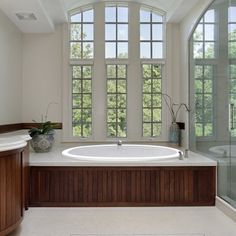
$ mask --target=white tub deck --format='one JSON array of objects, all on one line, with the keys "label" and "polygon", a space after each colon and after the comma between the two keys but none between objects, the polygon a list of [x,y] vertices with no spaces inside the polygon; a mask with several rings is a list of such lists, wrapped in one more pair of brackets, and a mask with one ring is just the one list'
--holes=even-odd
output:
[{"label": "white tub deck", "polygon": [[90,161],[79,161],[72,158],[62,156],[62,151],[68,148],[68,146],[60,145],[62,146],[54,146],[52,151],[48,153],[40,153],[30,152],[30,166],[180,166],[216,166],[217,162],[206,157],[202,155],[189,151],[189,158],[184,158],[184,160],[179,160],[178,158],[169,160],[149,161],[135,163],[131,162],[123,162],[115,163],[111,161],[102,162]]}]

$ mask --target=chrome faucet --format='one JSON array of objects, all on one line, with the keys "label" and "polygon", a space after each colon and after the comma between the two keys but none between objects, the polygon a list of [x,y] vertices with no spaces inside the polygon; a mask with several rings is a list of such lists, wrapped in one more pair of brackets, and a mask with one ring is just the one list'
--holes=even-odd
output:
[{"label": "chrome faucet", "polygon": [[184,155],[182,151],[177,152],[179,153],[179,160],[184,160]]},{"label": "chrome faucet", "polygon": [[122,146],[122,140],[118,140],[117,143],[118,146]]}]

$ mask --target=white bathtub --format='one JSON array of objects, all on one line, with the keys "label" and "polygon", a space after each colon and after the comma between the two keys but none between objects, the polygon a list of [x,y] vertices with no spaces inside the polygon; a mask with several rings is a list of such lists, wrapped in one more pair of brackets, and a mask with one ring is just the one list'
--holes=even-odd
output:
[{"label": "white bathtub", "polygon": [[70,148],[63,151],[62,154],[63,156],[76,159],[80,161],[111,162],[137,162],[158,161],[172,159],[177,159],[180,154],[178,149],[167,147],[162,146],[144,145],[133,145],[124,144],[120,146],[112,144],[113,145],[99,145],[83,146]]}]

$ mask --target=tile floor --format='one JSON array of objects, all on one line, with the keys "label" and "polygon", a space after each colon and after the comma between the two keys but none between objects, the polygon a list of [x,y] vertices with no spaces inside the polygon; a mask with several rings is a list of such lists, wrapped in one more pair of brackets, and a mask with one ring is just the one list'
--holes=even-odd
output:
[{"label": "tile floor", "polygon": [[138,208],[30,208],[26,213],[24,220],[19,228],[9,236],[77,236],[88,236],[96,234],[100,236],[104,235],[108,236],[112,235],[119,236],[124,235],[130,236],[154,235],[160,236],[164,235],[191,236],[236,236],[236,223],[215,207],[152,207],[148,208],[144,207]]}]

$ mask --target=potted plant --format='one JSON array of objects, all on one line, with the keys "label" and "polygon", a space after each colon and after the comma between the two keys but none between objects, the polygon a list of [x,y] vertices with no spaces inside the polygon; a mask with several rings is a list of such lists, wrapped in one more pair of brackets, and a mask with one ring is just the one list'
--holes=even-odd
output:
[{"label": "potted plant", "polygon": [[[37,122],[34,128],[33,126],[29,131],[29,135],[33,138],[30,140],[30,144],[32,148],[33,148],[35,152],[40,153],[48,152],[51,150],[54,143],[54,136],[55,132],[54,130],[54,126],[51,121],[48,121],[47,118],[48,112],[50,105],[54,104],[58,104],[54,102],[52,102],[48,104],[46,112],[45,117],[42,116],[42,122],[38,124]],[[36,122],[35,120],[32,121]]]},{"label": "potted plant", "polygon": [[37,127],[33,127],[29,130],[29,134],[32,138],[30,141],[31,146],[34,150],[35,152],[40,153],[49,152],[52,148],[54,141],[54,132],[55,134],[51,121],[45,121],[47,122],[40,123]]}]

